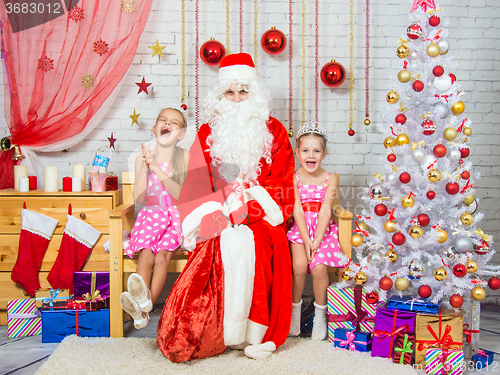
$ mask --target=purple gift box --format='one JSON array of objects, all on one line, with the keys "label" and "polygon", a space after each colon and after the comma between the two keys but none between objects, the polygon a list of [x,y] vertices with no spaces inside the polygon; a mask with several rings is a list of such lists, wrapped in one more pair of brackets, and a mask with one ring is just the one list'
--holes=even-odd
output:
[{"label": "purple gift box", "polygon": [[397,337],[406,333],[413,334],[415,330],[415,324],[416,314],[415,312],[379,307],[377,310],[376,314],[374,330],[373,334],[372,357],[382,357],[391,358],[393,354],[393,349],[395,345]]},{"label": "purple gift box", "polygon": [[77,300],[93,301],[105,299],[110,297],[110,272],[74,272],[74,299]]}]

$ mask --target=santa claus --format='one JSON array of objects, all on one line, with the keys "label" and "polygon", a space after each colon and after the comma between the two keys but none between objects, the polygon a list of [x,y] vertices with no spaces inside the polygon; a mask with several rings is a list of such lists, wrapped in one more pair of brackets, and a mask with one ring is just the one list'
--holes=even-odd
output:
[{"label": "santa claus", "polygon": [[207,96],[204,107],[207,123],[202,125],[190,150],[191,155],[189,169],[178,203],[185,238],[184,247],[192,251],[186,266],[169,294],[158,325],[157,340],[160,349],[171,361],[179,362],[221,354],[226,348],[243,349],[248,357],[264,360],[285,342],[290,326],[292,300],[291,296],[292,281],[291,262],[285,230],[285,224],[293,209],[294,196],[292,175],[294,170],[294,158],[286,129],[280,122],[270,116],[270,94],[259,78],[250,54],[241,53],[226,56],[220,63],[218,80]]}]

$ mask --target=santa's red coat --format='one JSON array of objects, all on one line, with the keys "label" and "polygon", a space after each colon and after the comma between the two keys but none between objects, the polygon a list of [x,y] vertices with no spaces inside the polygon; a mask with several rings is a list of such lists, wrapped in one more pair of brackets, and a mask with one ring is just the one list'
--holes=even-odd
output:
[{"label": "santa's red coat", "polygon": [[[286,234],[286,221],[292,213],[294,200],[293,185],[294,158],[287,131],[279,121],[271,117],[267,123],[269,131],[273,136],[273,142],[270,165],[263,157],[258,182],[282,213],[284,222],[274,226],[262,219],[248,226],[253,232],[255,244],[255,268],[254,287],[249,320],[260,326],[267,327],[262,342],[273,341],[277,347],[284,343],[289,333],[292,302],[292,278],[291,261]],[[179,362],[220,354],[225,350],[223,321],[224,313],[224,273],[220,249],[220,236],[197,243],[185,267],[172,289],[166,302],[158,325],[157,342],[160,349],[171,361]],[[205,123],[200,129],[190,151],[189,171],[178,202],[178,207],[182,220],[190,213],[204,203],[214,201],[222,203],[226,200],[223,191],[227,183],[218,173],[217,168],[213,166],[207,139],[211,132],[210,127]],[[267,214],[267,208],[264,204],[264,210]]]}]

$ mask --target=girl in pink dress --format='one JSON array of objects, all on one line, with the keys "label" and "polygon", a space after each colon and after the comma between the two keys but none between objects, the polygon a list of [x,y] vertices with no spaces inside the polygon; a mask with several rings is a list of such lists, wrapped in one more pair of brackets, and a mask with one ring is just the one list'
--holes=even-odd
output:
[{"label": "girl in pink dress", "polygon": [[302,297],[305,282],[306,272],[312,273],[315,302],[315,316],[313,321],[312,340],[325,340],[327,332],[327,289],[329,282],[327,266],[338,267],[344,266],[348,261],[347,257],[341,251],[338,239],[338,227],[331,217],[332,204],[336,196],[337,177],[321,168],[321,162],[326,157],[327,132],[315,122],[311,121],[301,126],[297,135],[296,150],[296,155],[300,162],[301,166],[294,174],[295,201],[293,216],[294,222],[287,234],[291,249],[293,273],[292,310],[292,317],[290,331],[290,336],[296,336],[300,334],[300,321]]},{"label": "girl in pink dress", "polygon": [[183,240],[178,210],[175,205],[180,193],[181,187],[186,176],[189,155],[187,151],[177,146],[178,141],[182,140],[185,136],[186,122],[183,109],[176,106],[169,106],[161,111],[152,130],[156,137],[156,147],[152,150],[141,144],[142,153],[135,159],[135,180],[133,192],[136,204],[144,204],[137,217],[130,236],[130,240],[125,250],[130,259],[139,251],[136,273],[131,274],[127,282],[128,291],[121,294],[120,301],[123,309],[133,317],[135,329],[144,328],[149,322],[149,313],[160,294],[165,284],[170,260]]}]

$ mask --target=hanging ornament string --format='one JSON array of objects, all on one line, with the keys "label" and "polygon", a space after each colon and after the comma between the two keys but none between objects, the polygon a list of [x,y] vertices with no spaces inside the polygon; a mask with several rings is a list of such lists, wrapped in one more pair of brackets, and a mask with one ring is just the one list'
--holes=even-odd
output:
[{"label": "hanging ornament string", "polygon": [[315,120],[319,122],[319,111],[318,107],[319,99],[319,1],[317,0],[315,2]]},{"label": "hanging ornament string", "polygon": [[226,0],[226,49],[228,56],[230,53],[230,15],[229,0]]},{"label": "hanging ornament string", "polygon": [[239,16],[240,24],[239,28],[240,34],[239,39],[240,37],[240,53],[244,52],[243,51],[243,0],[240,0],[240,12]]},{"label": "hanging ornament string", "polygon": [[306,0],[302,0],[302,123],[306,122],[306,44],[305,42],[306,38]]},{"label": "hanging ornament string", "polygon": [[353,89],[354,85],[353,66],[353,0],[350,0],[350,91],[350,113],[349,130],[349,134],[354,136],[354,130],[352,129],[353,117]]},{"label": "hanging ornament string", "polygon": [[258,1],[254,0],[254,60],[255,66],[258,66],[258,37],[257,33],[258,29]]},{"label": "hanging ornament string", "polygon": [[196,55],[195,62],[195,86],[196,91],[195,104],[195,121],[196,133],[199,129],[199,109],[200,105],[199,100],[199,85],[200,87],[199,80],[200,76],[199,75],[199,58],[200,60],[199,53],[199,0],[196,0],[195,7],[195,26],[196,30],[195,45],[196,50],[195,57]]},{"label": "hanging ornament string", "polygon": [[291,139],[294,136],[293,129],[293,0],[289,0],[289,132],[288,134]]},{"label": "hanging ornament string", "polygon": [[185,80],[185,66],[186,64],[185,59],[186,55],[185,50],[185,0],[182,0],[182,48],[182,73],[181,71],[182,79],[182,89],[181,100],[181,104],[185,104],[185,95],[186,91]]},{"label": "hanging ornament string", "polygon": [[370,125],[371,121],[369,118],[369,21],[370,15],[369,0],[366,0],[366,38],[366,59],[365,78],[366,76],[365,83],[365,118],[364,123],[366,126]]}]

